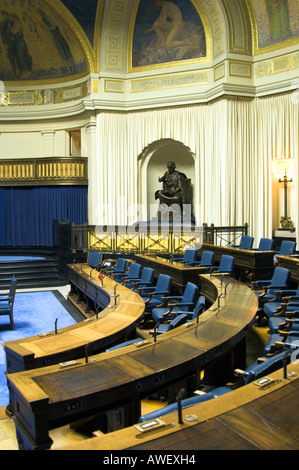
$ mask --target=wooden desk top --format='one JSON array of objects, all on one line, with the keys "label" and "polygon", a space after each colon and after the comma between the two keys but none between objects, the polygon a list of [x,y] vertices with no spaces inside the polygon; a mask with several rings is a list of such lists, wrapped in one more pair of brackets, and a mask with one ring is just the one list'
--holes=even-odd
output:
[{"label": "wooden desk top", "polygon": [[186,286],[187,282],[191,282],[198,283],[198,275],[206,271],[206,268],[198,266],[185,265],[181,262],[177,262],[161,257],[153,255],[134,255],[136,261],[145,266],[153,268],[156,272],[156,277],[160,274],[164,274],[169,275],[172,279],[172,283],[178,287],[182,289]]},{"label": "wooden desk top", "polygon": [[290,276],[292,280],[299,283],[299,255],[285,256],[277,255],[278,266],[283,267],[290,270],[291,272],[291,276]]},{"label": "wooden desk top", "polygon": [[[93,409],[104,410],[114,406],[121,400],[132,400],[132,395],[139,398],[147,396],[156,388],[159,380],[166,386],[203,368],[226,353],[245,336],[248,327],[254,320],[257,308],[257,298],[248,287],[232,279],[227,287],[227,294],[219,299],[220,303],[218,308],[218,300],[205,312],[200,316],[199,323],[193,322],[187,327],[183,325],[159,337],[155,343],[152,337],[142,346],[131,345],[120,349],[91,356],[87,365],[82,358],[73,366],[63,369],[58,365],[15,373],[6,375],[12,392],[12,396],[26,404],[27,413],[44,412],[49,423],[67,416],[67,412],[61,411],[61,402],[80,403],[80,412]],[[220,284],[220,278],[203,275],[206,281],[214,285],[219,294],[224,292],[224,285]]]},{"label": "wooden desk top", "polygon": [[[103,288],[98,278],[98,272],[94,270],[90,279],[90,268],[85,265],[81,272],[81,265],[75,265],[70,267],[73,273],[86,283],[94,287],[100,293],[102,298],[106,304],[106,308],[100,312],[98,319],[94,319],[83,321],[71,326],[58,330],[58,334],[51,332],[40,335],[29,337],[7,342],[4,345],[6,353],[17,358],[22,362],[27,364],[27,368],[39,367],[45,365],[78,358],[84,354],[84,349],[87,344],[91,342],[91,349],[94,350],[98,347],[98,342],[114,335],[141,320],[144,310],[145,305],[141,297],[137,294],[109,278],[104,277]],[[114,304],[114,287],[117,286],[116,294],[119,295],[116,307]],[[110,302],[113,307],[108,307]]]},{"label": "wooden desk top", "polygon": [[275,251],[260,251],[252,249],[251,250],[241,249],[237,247],[227,246],[223,246],[215,245],[207,243],[203,243],[202,247],[200,248],[199,253],[205,250],[213,251],[215,254],[215,260],[219,260],[223,254],[230,255],[235,257],[235,264],[236,266],[252,268],[261,267],[266,267],[273,266],[273,260],[276,253]]},{"label": "wooden desk top", "polygon": [[[182,410],[183,424],[178,423],[177,413],[165,416],[161,419],[166,426],[155,430],[141,433],[133,426],[97,437],[90,438],[72,445],[61,447],[56,450],[147,450],[152,451],[166,450],[170,451],[185,450],[299,450],[299,410],[297,406],[299,395],[299,363],[296,361],[288,366],[288,371],[296,374],[284,379],[282,369],[267,376],[274,379],[273,384],[264,389],[252,383],[232,391],[227,394],[198,405]],[[198,419],[193,422],[188,421],[189,416],[194,416]]]}]

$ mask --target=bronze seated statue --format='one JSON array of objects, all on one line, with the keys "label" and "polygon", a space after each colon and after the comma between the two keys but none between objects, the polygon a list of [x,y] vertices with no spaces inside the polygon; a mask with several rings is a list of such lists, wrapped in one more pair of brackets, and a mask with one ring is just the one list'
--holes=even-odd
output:
[{"label": "bronze seated statue", "polygon": [[163,182],[163,189],[155,191],[155,199],[159,199],[160,202],[158,210],[158,218],[170,220],[181,220],[189,209],[190,217],[192,212],[191,206],[192,204],[192,199],[191,180],[187,178],[185,174],[176,170],[176,166],[174,162],[168,162],[167,167],[168,169],[163,176],[159,178],[159,182]]}]

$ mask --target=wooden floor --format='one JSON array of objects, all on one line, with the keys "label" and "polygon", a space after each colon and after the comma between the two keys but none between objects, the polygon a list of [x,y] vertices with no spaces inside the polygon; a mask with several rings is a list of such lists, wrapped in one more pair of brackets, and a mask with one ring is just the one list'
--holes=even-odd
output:
[{"label": "wooden floor", "polygon": [[[262,355],[263,349],[268,340],[268,327],[257,327],[253,326],[251,330],[248,332],[246,346],[247,353],[246,358],[247,366],[256,360],[256,358]],[[12,419],[8,418],[5,412],[5,407],[0,408],[0,450],[18,450],[14,423]],[[59,447],[76,443],[89,437],[76,431],[69,426],[65,426],[51,431],[50,436],[53,441],[52,450]],[[158,408],[166,405],[168,403],[153,399],[142,401],[142,414],[148,413]],[[143,330],[143,337],[149,333],[145,330]]]}]

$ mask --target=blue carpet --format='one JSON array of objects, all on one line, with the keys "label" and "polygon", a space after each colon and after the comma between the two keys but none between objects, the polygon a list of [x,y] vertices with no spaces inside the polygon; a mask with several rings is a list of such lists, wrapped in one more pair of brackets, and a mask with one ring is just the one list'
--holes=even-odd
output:
[{"label": "blue carpet", "polygon": [[8,394],[6,378],[4,373],[6,369],[6,361],[2,343],[43,333],[55,330],[55,320],[58,319],[57,324],[58,330],[76,323],[80,319],[76,315],[72,316],[74,312],[65,299],[58,291],[41,291],[43,292],[17,293],[15,297],[14,310],[14,315],[15,331],[10,329],[9,316],[0,316],[0,406],[6,406],[8,403]]}]

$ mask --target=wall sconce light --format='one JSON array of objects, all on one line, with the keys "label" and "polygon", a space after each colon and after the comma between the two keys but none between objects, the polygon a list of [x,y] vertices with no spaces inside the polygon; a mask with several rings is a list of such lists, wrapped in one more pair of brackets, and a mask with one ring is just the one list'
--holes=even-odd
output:
[{"label": "wall sconce light", "polygon": [[[294,181],[292,177],[294,162],[292,159],[280,159],[278,160],[273,160],[274,165],[273,172],[277,175],[279,183],[283,183],[284,187],[284,215],[280,217],[280,223],[282,228],[288,230],[293,228],[294,226],[293,222],[288,214],[287,215],[288,209],[288,184]],[[283,177],[281,171],[282,165],[284,168],[284,174]]]}]

